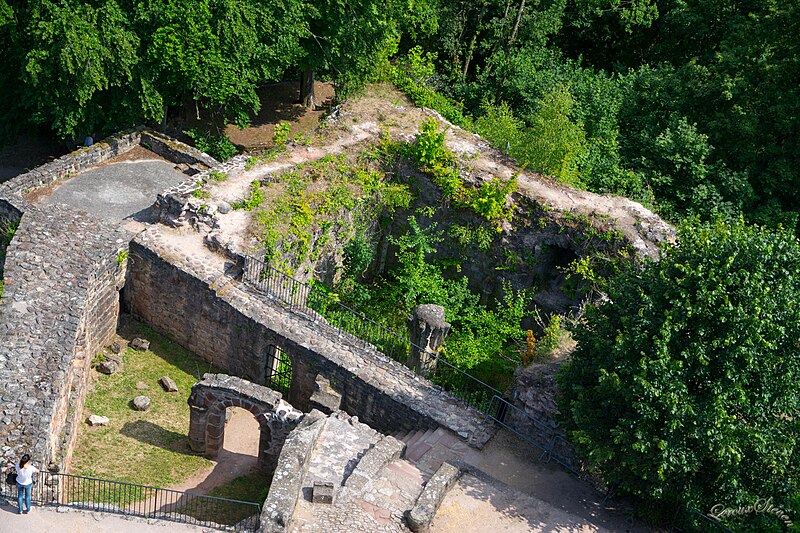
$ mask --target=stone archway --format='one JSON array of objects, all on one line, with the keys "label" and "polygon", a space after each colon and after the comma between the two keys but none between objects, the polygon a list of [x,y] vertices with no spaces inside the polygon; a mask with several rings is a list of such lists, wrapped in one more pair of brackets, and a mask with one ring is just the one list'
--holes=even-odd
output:
[{"label": "stone archway", "polygon": [[282,447],[288,434],[302,419],[303,413],[295,409],[281,398],[281,394],[270,389],[236,377],[222,374],[205,374],[202,381],[195,384],[188,400],[190,415],[189,444],[194,451],[205,453],[208,457],[216,457],[222,447],[224,440],[226,408],[231,407],[240,407],[252,413],[258,422],[260,431],[258,461],[259,467],[267,471],[274,470]]}]

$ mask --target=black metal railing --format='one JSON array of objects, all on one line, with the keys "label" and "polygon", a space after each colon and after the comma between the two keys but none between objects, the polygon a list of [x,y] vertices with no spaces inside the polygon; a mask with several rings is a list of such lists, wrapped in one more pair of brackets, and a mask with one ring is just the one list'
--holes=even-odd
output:
[{"label": "black metal railing", "polygon": [[[294,312],[316,320],[322,318],[341,335],[357,345],[372,347],[395,360],[405,363],[411,348],[424,352],[421,347],[415,345],[408,339],[341,303],[327,293],[302,282],[278,270],[251,256],[245,256],[244,281]],[[588,476],[583,465],[575,456],[571,446],[556,428],[548,426],[504,398],[502,392],[432,353],[428,355],[436,361],[435,372],[428,377],[433,382],[441,386],[451,394],[477,409],[486,416],[542,451],[540,458],[555,462],[577,477],[586,481],[608,498],[611,491]]]},{"label": "black metal railing", "polygon": [[[32,502],[44,505],[63,506],[86,510],[178,522],[224,531],[255,532],[259,526],[260,504],[161,488],[73,475],[43,471],[37,475],[32,491]],[[3,478],[0,482],[0,493],[3,497],[16,499],[17,494],[16,487],[7,485]]]},{"label": "black metal railing", "polygon": [[[245,282],[279,302],[290,310],[316,321],[321,318],[345,340],[363,348],[372,348],[404,364],[412,347],[424,353],[424,348],[415,345],[407,338],[341,303],[327,293],[300,281],[278,270],[251,256],[246,256],[243,278]],[[493,397],[502,397],[502,393],[490,385],[460,369],[434,354],[429,355],[436,360],[436,372],[428,378],[435,383],[443,387],[452,395],[466,402],[485,414],[495,417],[499,412],[499,406],[493,414]]]}]

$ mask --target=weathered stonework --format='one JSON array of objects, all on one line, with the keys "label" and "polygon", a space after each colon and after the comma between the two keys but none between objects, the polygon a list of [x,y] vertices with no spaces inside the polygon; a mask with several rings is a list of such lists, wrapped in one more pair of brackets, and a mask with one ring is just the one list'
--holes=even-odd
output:
[{"label": "weathered stonework", "polygon": [[259,533],[277,533],[286,531],[289,527],[309,464],[308,460],[320,434],[324,428],[327,418],[317,411],[311,411],[288,437],[285,442],[277,464],[267,498],[262,507]]},{"label": "weathered stonework", "polygon": [[0,302],[0,394],[4,406],[0,427],[0,454],[4,460],[13,460],[23,453],[30,452],[35,461],[45,464],[53,460],[67,466],[82,409],[89,368],[93,355],[109,342],[115,333],[119,302],[118,291],[125,278],[125,264],[117,262],[118,252],[126,249],[129,235],[119,230],[105,227],[102,221],[63,207],[50,207],[46,213],[28,205],[15,236],[8,248],[4,277],[6,293]]},{"label": "weathered stonework", "polygon": [[406,518],[409,527],[413,532],[418,533],[427,532],[447,491],[458,478],[460,472],[458,468],[448,463],[443,463],[440,467],[426,484],[422,492],[419,496],[414,506],[409,512]]},{"label": "weathered stonework", "polygon": [[284,442],[288,434],[303,419],[303,414],[281,399],[280,393],[233,376],[221,374],[205,374],[202,381],[195,384],[188,400],[190,411],[190,423],[189,442],[194,451],[202,452],[211,457],[215,457],[223,446],[227,407],[240,407],[252,413],[259,424],[260,429],[259,450],[259,466],[270,473],[274,470]]},{"label": "weathered stonework", "polygon": [[221,267],[183,253],[162,236],[158,227],[150,227],[131,243],[131,267],[124,297],[133,314],[188,349],[230,373],[256,383],[265,383],[270,346],[277,346],[291,358],[293,376],[288,400],[296,407],[304,411],[308,410],[316,376],[320,373],[331,382],[342,396],[341,409],[350,414],[357,414],[362,421],[381,431],[388,432],[443,426],[481,447],[492,433],[481,414],[408,369],[361,342],[353,342],[330,326],[320,317],[289,313],[275,301],[226,275]]},{"label": "weathered stonework", "polygon": [[8,248],[4,271],[5,294],[0,301],[0,398],[3,406],[0,418],[0,458],[3,462],[17,459],[23,453],[31,453],[34,463],[45,465],[53,461],[63,470],[67,470],[81,415],[92,357],[111,341],[116,330],[120,299],[119,292],[125,280],[127,247],[132,234],[93,216],[61,205],[38,209],[22,196],[126,152],[146,139],[154,151],[173,160],[179,152],[183,164],[214,165],[216,161],[199,151],[156,133],[141,128],[120,133],[57,159],[0,185],[0,223],[20,223]]}]

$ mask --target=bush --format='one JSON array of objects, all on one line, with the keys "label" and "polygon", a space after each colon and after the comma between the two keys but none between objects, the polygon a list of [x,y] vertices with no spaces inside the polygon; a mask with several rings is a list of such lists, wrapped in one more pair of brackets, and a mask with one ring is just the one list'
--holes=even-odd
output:
[{"label": "bush", "polygon": [[213,133],[202,130],[198,128],[194,128],[183,132],[192,139],[197,149],[212,156],[219,161],[226,161],[235,155],[238,151],[236,147],[227,136],[221,133]]},{"label": "bush", "polygon": [[[614,487],[647,503],[654,515],[671,516],[684,503],[706,512],[716,503],[735,508],[761,498],[773,498],[774,505],[786,509],[791,495],[800,490],[800,341],[800,246],[794,237],[738,223],[688,224],[679,230],[679,244],[663,250],[660,261],[646,263],[642,271],[626,269],[609,282],[607,303],[588,310],[585,324],[575,331],[579,346],[558,377],[563,394],[560,405],[570,437],[591,465]],[[743,530],[757,530],[750,522]]]}]

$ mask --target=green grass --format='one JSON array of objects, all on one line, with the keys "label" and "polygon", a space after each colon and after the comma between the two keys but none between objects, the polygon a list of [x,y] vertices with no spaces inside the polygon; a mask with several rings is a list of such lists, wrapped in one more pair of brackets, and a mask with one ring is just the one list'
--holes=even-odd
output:
[{"label": "green grass", "polygon": [[[123,336],[129,339],[142,335],[150,340],[150,350],[142,353],[128,348],[123,354],[124,370],[109,376],[99,375],[86,399],[83,418],[96,414],[109,417],[109,425],[105,427],[91,427],[82,423],[73,455],[70,473],[137,484],[165,487],[182,482],[195,473],[212,465],[211,461],[192,452],[188,445],[189,411],[187,400],[192,386],[205,372],[216,371],[210,365],[169,340],[138,324],[129,324]],[[137,395],[147,395],[152,399],[152,407],[147,411],[140,412],[132,409],[129,402]],[[176,383],[180,392],[167,394],[157,382],[162,375],[169,375]],[[143,382],[149,387],[145,390],[137,390],[136,382]]]},{"label": "green grass", "polygon": [[[215,487],[209,492],[210,496],[263,504],[267,496],[272,477],[261,473],[256,473],[238,477],[225,484]],[[214,507],[214,516],[208,518],[216,522],[226,524],[234,524],[252,515],[254,509],[239,504],[220,502]],[[206,517],[197,517],[202,519]]]}]

